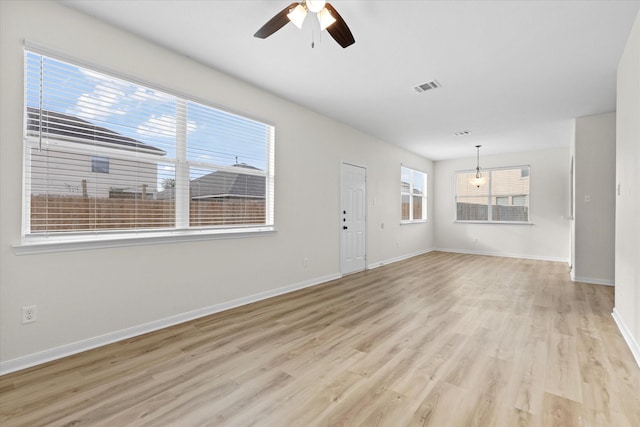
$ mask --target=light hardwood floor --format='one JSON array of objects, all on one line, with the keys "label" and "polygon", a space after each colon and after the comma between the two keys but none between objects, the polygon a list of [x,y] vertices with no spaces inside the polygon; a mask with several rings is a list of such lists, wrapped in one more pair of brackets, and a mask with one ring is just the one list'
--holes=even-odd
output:
[{"label": "light hardwood floor", "polygon": [[640,372],[612,319],[613,288],[569,282],[567,265],[560,263],[433,252],[425,255],[148,334],[0,378],[0,426],[52,425],[145,426],[428,426],[600,426],[607,427],[640,426]]}]

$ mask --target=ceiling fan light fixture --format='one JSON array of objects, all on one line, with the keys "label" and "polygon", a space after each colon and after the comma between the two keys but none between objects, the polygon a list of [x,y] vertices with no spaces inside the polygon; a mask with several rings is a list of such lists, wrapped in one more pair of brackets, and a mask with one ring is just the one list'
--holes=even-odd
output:
[{"label": "ceiling fan light fixture", "polygon": [[323,0],[302,0],[290,3],[258,29],[254,35],[257,38],[264,39],[269,37],[291,22],[301,29],[309,12],[316,13],[320,28],[327,30],[328,34],[343,48],[353,45],[355,41],[354,37],[345,21],[336,9],[329,3]]},{"label": "ceiling fan light fixture", "polygon": [[305,3],[310,12],[317,13],[321,11],[325,8],[326,2],[325,0],[306,0]]},{"label": "ceiling fan light fixture", "polygon": [[330,11],[325,7],[321,11],[317,13],[317,15],[320,25],[321,31],[324,30],[331,25],[336,22],[336,19],[332,16]]},{"label": "ceiling fan light fixture", "polygon": [[307,9],[301,4],[299,4],[294,8],[287,14],[287,18],[297,27],[301,29],[307,14]]}]

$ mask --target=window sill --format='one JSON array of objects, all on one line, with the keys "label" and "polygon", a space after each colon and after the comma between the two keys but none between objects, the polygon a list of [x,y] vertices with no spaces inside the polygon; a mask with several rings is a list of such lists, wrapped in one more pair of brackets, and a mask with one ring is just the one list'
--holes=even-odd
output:
[{"label": "window sill", "polygon": [[411,221],[401,221],[400,225],[404,225],[415,224],[427,223],[429,221],[427,220],[415,220]]},{"label": "window sill", "polygon": [[244,238],[269,236],[277,234],[274,226],[262,226],[258,227],[218,230],[214,229],[190,230],[184,230],[139,232],[130,234],[121,233],[113,234],[80,234],[69,236],[26,236],[21,243],[12,245],[15,255],[21,255],[86,250],[147,245],[214,240],[221,239]]},{"label": "window sill", "polygon": [[470,221],[460,220],[455,220],[452,222],[456,223],[467,224],[488,224],[511,225],[519,225],[532,226],[536,224],[529,222],[506,221],[474,221],[468,220]]}]

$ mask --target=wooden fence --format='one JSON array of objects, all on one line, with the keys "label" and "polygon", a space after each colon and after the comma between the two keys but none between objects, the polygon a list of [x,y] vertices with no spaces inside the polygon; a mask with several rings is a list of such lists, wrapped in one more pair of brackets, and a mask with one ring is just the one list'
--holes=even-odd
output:
[{"label": "wooden fence", "polygon": [[[528,221],[528,207],[524,206],[514,206],[492,205],[492,221],[507,221],[524,222]],[[469,220],[484,221],[488,220],[488,205],[467,203],[459,203],[457,205],[457,214],[456,218],[459,220]]]},{"label": "wooden fence", "polygon": [[[142,229],[171,228],[175,226],[175,202],[171,200],[153,200],[56,196],[31,195],[31,233],[49,232]],[[190,225],[196,227],[205,226],[265,224],[265,201],[253,199],[236,199],[192,200],[190,204]]]}]

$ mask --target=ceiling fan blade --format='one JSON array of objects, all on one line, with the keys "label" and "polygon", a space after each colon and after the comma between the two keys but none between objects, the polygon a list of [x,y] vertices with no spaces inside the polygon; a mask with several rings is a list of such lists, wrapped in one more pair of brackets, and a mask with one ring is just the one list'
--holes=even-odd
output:
[{"label": "ceiling fan blade", "polygon": [[285,8],[277,14],[261,27],[254,35],[254,37],[265,39],[277,31],[290,22],[287,16],[291,9],[298,5],[298,2],[294,2]]},{"label": "ceiling fan blade", "polygon": [[333,24],[326,28],[333,39],[344,48],[345,48],[355,43],[355,40],[349,28],[344,20],[332,5],[327,2],[325,6],[331,13],[331,15],[337,20]]}]

